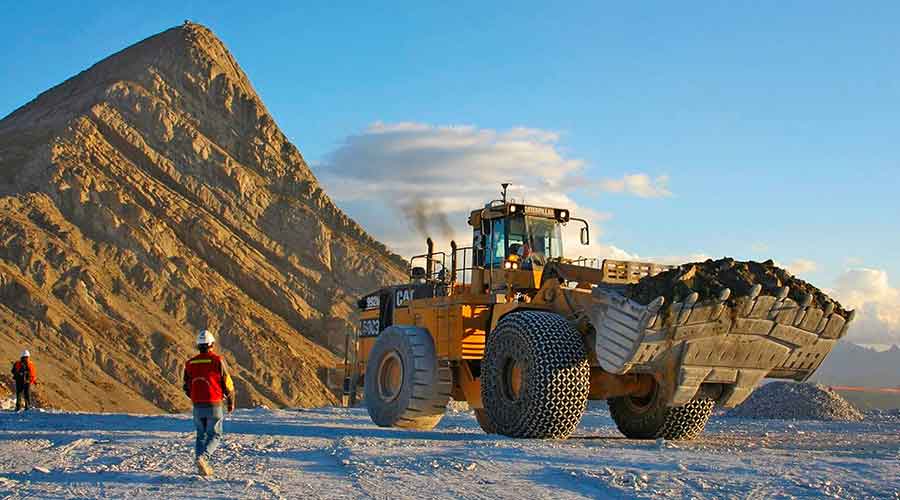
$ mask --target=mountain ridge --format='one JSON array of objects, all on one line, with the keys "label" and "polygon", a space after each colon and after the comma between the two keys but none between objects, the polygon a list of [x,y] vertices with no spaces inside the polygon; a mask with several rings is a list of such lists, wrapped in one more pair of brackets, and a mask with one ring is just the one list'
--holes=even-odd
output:
[{"label": "mountain ridge", "polygon": [[[190,354],[193,334],[201,327],[220,331],[220,346],[235,370],[242,405],[317,405],[333,399],[316,375],[336,360],[327,350],[341,344],[340,337],[352,324],[357,295],[405,276],[405,262],[371,237],[327,197],[297,148],[281,132],[235,59],[208,28],[188,22],[125,48],[47,91],[0,120],[0,276],[0,337],[4,337],[3,356],[17,357],[17,346],[32,346],[36,362],[48,364],[45,400],[67,409],[147,411],[185,409],[188,402],[179,394],[179,362]],[[85,386],[71,395],[67,380],[97,380],[108,388]]]},{"label": "mountain ridge", "polygon": [[880,351],[846,341],[837,342],[835,347],[814,375],[814,380],[827,385],[872,387],[900,387],[900,346],[894,345],[888,350]]}]

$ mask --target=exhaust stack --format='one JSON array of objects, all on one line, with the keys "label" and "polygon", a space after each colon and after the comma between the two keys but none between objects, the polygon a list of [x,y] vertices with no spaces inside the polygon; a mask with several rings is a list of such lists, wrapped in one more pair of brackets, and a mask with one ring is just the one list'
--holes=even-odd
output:
[{"label": "exhaust stack", "polygon": [[432,240],[429,236],[426,241],[427,243],[426,271],[426,279],[431,281],[433,274],[433,249],[434,245]]},{"label": "exhaust stack", "polygon": [[450,284],[452,285],[456,283],[457,275],[457,245],[455,240],[451,240],[450,244],[451,250],[451,265]]}]

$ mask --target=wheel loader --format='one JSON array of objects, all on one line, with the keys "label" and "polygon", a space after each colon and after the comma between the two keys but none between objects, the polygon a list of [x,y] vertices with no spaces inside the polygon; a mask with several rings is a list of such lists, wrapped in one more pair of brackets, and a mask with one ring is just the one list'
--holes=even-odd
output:
[{"label": "wheel loader", "polygon": [[377,290],[359,299],[360,316],[355,358],[348,367],[345,389],[355,395],[361,386],[367,411],[376,425],[420,430],[433,428],[443,416],[449,400],[467,401],[484,431],[519,438],[566,438],[576,429],[589,400],[606,400],[616,425],[626,437],[641,439],[692,439],[701,434],[715,406],[733,407],[745,400],[764,377],[807,380],[846,331],[850,321],[829,308],[811,307],[811,300],[791,301],[786,288],[773,295],[762,295],[758,285],[746,296],[732,297],[726,288],[715,300],[698,301],[696,293],[677,303],[667,304],[662,296],[646,305],[633,302],[622,293],[625,286],[668,269],[657,264],[608,260],[593,266],[587,259],[567,260],[563,253],[562,227],[577,223],[582,245],[590,244],[589,223],[572,216],[567,209],[529,205],[508,200],[504,196],[471,213],[472,246],[459,247],[452,241],[449,252],[436,252],[429,237],[425,254],[410,259],[410,282]]}]

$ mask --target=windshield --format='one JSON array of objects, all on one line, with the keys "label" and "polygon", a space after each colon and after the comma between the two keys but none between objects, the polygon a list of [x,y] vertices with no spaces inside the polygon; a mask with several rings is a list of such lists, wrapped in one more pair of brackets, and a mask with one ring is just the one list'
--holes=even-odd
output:
[{"label": "windshield", "polygon": [[526,221],[528,229],[530,250],[534,260],[545,262],[552,259],[560,259],[563,255],[562,241],[560,224],[556,220],[533,217],[526,217]]},{"label": "windshield", "polygon": [[532,263],[543,265],[550,260],[563,257],[561,230],[560,224],[556,220],[537,217],[521,216],[495,219],[491,222],[485,243],[488,250],[484,254],[484,266],[489,267],[499,267],[508,256],[516,255],[521,260],[524,269],[529,269]]}]

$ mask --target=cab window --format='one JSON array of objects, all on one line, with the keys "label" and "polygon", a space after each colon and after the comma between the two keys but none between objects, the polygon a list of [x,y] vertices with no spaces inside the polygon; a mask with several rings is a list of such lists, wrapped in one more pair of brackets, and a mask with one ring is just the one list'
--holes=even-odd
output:
[{"label": "cab window", "polygon": [[557,259],[563,257],[561,229],[559,224],[554,220],[530,217],[528,219],[528,232],[530,235],[531,250],[536,257],[544,261],[551,259]]},{"label": "cab window", "polygon": [[521,247],[527,243],[527,234],[526,225],[523,217],[519,217],[512,217],[508,219],[509,226],[508,237],[508,246],[510,255],[517,254],[521,254]]},{"label": "cab window", "polygon": [[506,253],[505,218],[494,219],[491,223],[491,231],[487,238],[486,244],[485,261],[484,265],[487,267],[500,267],[505,259]]}]

